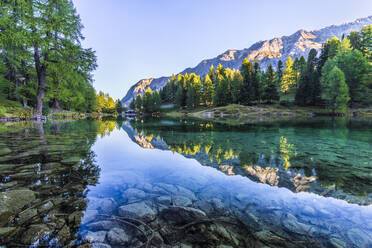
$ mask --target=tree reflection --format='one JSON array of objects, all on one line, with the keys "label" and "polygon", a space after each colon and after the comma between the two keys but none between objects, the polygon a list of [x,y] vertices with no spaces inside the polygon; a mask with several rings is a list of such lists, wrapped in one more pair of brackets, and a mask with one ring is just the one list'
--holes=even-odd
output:
[{"label": "tree reflection", "polygon": [[[296,192],[301,191],[321,192],[319,194],[328,194],[330,187],[335,192],[340,188],[345,192],[364,196],[372,189],[368,186],[369,174],[361,166],[370,164],[370,145],[368,148],[369,136],[357,136],[355,132],[350,131],[351,122],[344,119],[338,119],[334,121],[320,119],[312,121],[277,122],[268,124],[237,126],[220,125],[207,122],[191,120],[163,120],[133,120],[126,124],[132,128],[135,135],[140,135],[141,139],[146,141],[146,145],[137,138],[133,140],[145,148],[169,149],[173,152],[197,159],[201,164],[217,168],[229,175],[239,174],[247,176],[256,181],[286,187]],[[352,122],[353,125],[364,126],[356,122]],[[356,148],[362,148],[363,152]]]},{"label": "tree reflection", "polygon": [[287,171],[290,166],[291,166],[290,159],[292,156],[296,156],[296,152],[293,144],[289,144],[286,137],[282,136],[280,139],[280,146],[279,144],[280,150],[281,158],[283,162],[283,166]]},{"label": "tree reflection", "polygon": [[98,136],[108,135],[115,129],[116,121],[83,121],[63,122],[51,121],[44,124],[40,123],[29,123],[22,129],[10,129],[0,134],[0,149],[9,150],[9,154],[0,156],[0,163],[8,166],[0,165],[0,179],[1,199],[8,199],[0,203],[1,216],[0,227],[7,228],[5,233],[0,236],[0,243],[10,247],[33,245],[43,247],[72,245],[79,240],[78,232],[82,217],[87,205],[88,185],[95,185],[98,181],[100,170],[95,161],[95,155],[91,148]]}]

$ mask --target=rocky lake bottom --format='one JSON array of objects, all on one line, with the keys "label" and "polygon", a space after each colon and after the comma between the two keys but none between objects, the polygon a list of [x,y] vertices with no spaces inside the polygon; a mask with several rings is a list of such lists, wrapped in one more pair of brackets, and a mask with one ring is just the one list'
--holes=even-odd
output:
[{"label": "rocky lake bottom", "polygon": [[70,122],[20,123],[0,127],[0,244],[7,247],[230,247],[372,247],[372,169],[370,160],[372,151],[372,124],[368,119],[360,122],[350,121],[330,125],[328,120],[309,124],[310,128],[303,124],[286,123],[274,126],[264,125],[235,128],[185,120],[105,121],[83,121]]}]

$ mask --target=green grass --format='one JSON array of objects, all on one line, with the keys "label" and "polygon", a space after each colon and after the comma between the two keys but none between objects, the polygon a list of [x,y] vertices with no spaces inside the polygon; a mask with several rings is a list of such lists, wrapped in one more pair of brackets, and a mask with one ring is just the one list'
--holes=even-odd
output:
[{"label": "green grass", "polygon": [[28,118],[32,116],[33,112],[32,108],[23,108],[21,104],[18,102],[5,99],[0,99],[0,117],[11,117]]}]

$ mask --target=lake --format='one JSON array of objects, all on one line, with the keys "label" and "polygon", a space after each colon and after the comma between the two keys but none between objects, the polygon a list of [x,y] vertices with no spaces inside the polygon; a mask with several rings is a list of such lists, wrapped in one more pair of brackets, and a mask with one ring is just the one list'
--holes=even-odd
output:
[{"label": "lake", "polygon": [[0,124],[0,245],[7,247],[244,247],[372,247],[372,119],[324,119],[320,118],[289,120],[261,121],[254,123],[234,126],[190,119],[153,119],[108,120],[49,121],[45,123],[24,122]]}]

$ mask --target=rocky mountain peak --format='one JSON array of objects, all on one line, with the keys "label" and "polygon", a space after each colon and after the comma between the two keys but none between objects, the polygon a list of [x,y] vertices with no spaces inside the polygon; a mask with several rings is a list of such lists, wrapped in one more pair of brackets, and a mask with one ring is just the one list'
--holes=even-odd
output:
[{"label": "rocky mountain peak", "polygon": [[[231,69],[239,69],[243,60],[247,58],[252,61],[257,60],[261,67],[265,70],[270,63],[275,68],[279,60],[286,61],[289,56],[293,57],[291,58],[304,56],[306,58],[309,52],[313,48],[319,50],[325,41],[334,37],[340,38],[344,35],[348,35],[351,30],[360,30],[363,26],[372,24],[372,16],[358,19],[357,20],[339,25],[333,25],[318,30],[308,31],[302,29],[289,36],[283,36],[279,38],[274,38],[270,40],[260,41],[247,48],[239,50],[235,49],[230,49],[214,58],[210,59],[205,59],[196,66],[182,71],[181,74],[188,73],[194,73],[200,75],[205,75],[212,64],[215,68],[220,64]],[[160,89],[166,85],[169,77],[142,79],[130,88],[126,95],[122,100],[123,104],[129,105],[132,100],[138,93],[143,93],[148,86],[153,90]]]}]

